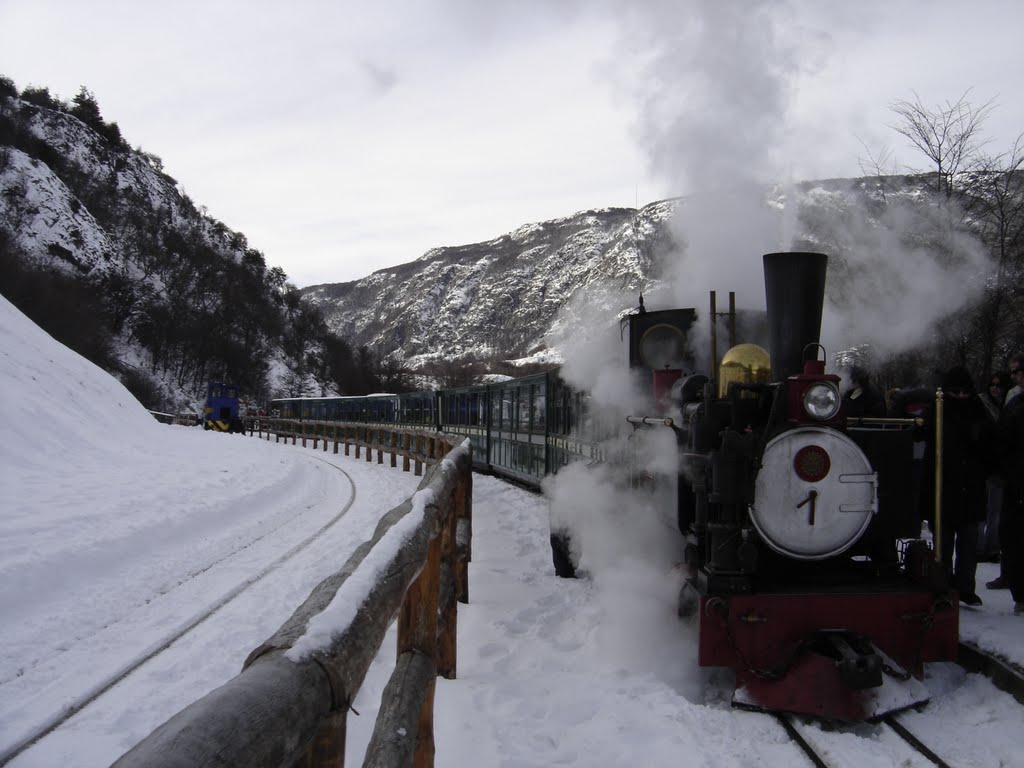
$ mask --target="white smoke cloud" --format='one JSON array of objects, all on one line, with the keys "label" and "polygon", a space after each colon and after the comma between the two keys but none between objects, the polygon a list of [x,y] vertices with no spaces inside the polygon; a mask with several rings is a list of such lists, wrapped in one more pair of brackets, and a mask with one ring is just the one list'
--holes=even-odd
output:
[{"label": "white smoke cloud", "polygon": [[[723,310],[729,291],[736,291],[739,306],[764,307],[760,254],[780,247],[784,217],[779,208],[767,205],[765,180],[779,178],[774,149],[783,134],[788,83],[787,75],[795,66],[791,50],[777,37],[780,5],[698,2],[686,4],[647,2],[629,5],[623,16],[626,49],[645,52],[631,82],[643,86],[631,92],[640,105],[637,138],[648,150],[652,168],[687,196],[672,223],[674,238],[684,246],[663,268],[667,288],[647,294],[650,310],[692,305],[704,317],[710,289],[718,290]],[[682,537],[676,526],[675,485],[679,469],[674,434],[665,428],[645,431],[606,446],[610,456],[596,467],[569,466],[545,482],[554,530],[569,530],[581,565],[591,576],[608,613],[603,645],[617,664],[644,658],[661,671],[675,670],[678,689],[699,699],[700,676],[679,649],[693,645],[692,629],[674,617],[681,582]],[[628,346],[606,319],[590,318],[601,331],[585,343],[567,344],[563,376],[591,392],[593,408],[616,411],[645,405],[628,372]],[[638,490],[631,481],[631,474],[642,469],[654,478],[655,493]],[[585,317],[586,311],[574,303],[563,316]],[[695,341],[708,331],[704,319],[690,336]],[[701,345],[698,368],[706,363],[707,350]]]},{"label": "white smoke cloud", "polygon": [[[722,3],[709,0],[650,2],[629,5],[623,12],[623,48],[644,53],[619,84],[638,106],[636,137],[647,152],[651,170],[685,198],[670,226],[681,249],[672,256],[664,271],[672,288],[672,306],[692,306],[705,313],[710,289],[720,296],[735,290],[739,308],[764,308],[762,253],[792,250],[805,225],[797,218],[801,195],[789,173],[807,150],[806,135],[831,135],[835,125],[813,125],[814,113],[796,113],[798,91],[830,66],[829,33],[812,25],[828,18],[797,2]],[[980,288],[986,268],[985,251],[969,238],[952,234],[947,211],[891,202],[879,220],[867,210],[837,210],[827,225],[835,235],[835,249],[820,245],[830,258],[829,287],[832,301],[826,303],[822,339],[829,353],[866,343],[882,355],[912,348],[926,340],[936,321],[965,304]],[[867,36],[871,27],[848,18],[844,34]],[[922,242],[921,234],[948,230],[946,242]],[[957,258],[940,259],[942,249],[952,250]],[[801,136],[805,146],[794,145],[794,136]]]},{"label": "white smoke cloud", "polygon": [[[674,481],[675,454],[674,437],[669,429],[638,431],[632,440],[609,445],[609,450],[621,452],[603,463],[588,467],[577,462],[544,481],[544,491],[549,500],[553,530],[569,530],[581,573],[592,580],[595,598],[605,615],[596,640],[610,667],[655,675],[692,700],[703,701],[703,677],[685,648],[696,649],[694,627],[676,618],[679,593],[683,585],[682,538],[675,526]],[[629,479],[631,467],[657,473],[656,482],[632,488]]]},{"label": "white smoke cloud", "polygon": [[955,230],[950,221],[958,215],[946,207],[891,198],[876,220],[863,208],[851,210],[829,222],[839,252],[830,259],[829,299],[823,324],[822,341],[831,352],[867,344],[877,359],[925,344],[938,321],[954,312],[979,295],[991,270],[990,255],[975,237]]},{"label": "white smoke cloud", "polygon": [[548,344],[563,351],[564,360],[560,374],[573,388],[590,393],[594,408],[612,413],[617,420],[641,407],[643,396],[637,389],[629,370],[628,347],[628,335],[620,329],[618,317],[626,314],[630,307],[624,305],[626,297],[618,297],[620,305],[616,311],[613,298],[604,289],[589,287],[580,291],[566,302],[559,314],[559,318],[547,340]]}]

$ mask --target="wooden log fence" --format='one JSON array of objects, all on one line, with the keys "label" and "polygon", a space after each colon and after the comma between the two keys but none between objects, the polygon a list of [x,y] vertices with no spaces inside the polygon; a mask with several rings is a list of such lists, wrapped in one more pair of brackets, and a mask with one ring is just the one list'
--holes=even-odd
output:
[{"label": "wooden log fence", "polygon": [[404,472],[413,469],[416,476],[422,476],[424,467],[433,465],[452,449],[451,437],[428,430],[413,430],[384,425],[274,419],[250,420],[245,431],[250,435],[278,442],[290,440],[292,444],[327,451],[333,444],[333,453],[337,455],[342,447],[345,456],[353,455],[371,463],[375,451],[378,464],[383,464],[385,455],[390,455],[390,466],[395,467],[400,455]]},{"label": "wooden log fence", "polygon": [[[363,763],[364,768],[428,767],[433,765],[433,698],[436,676],[456,677],[457,602],[468,602],[468,563],[471,556],[472,460],[469,440],[429,460],[447,441],[443,436],[405,433],[389,434],[386,439],[341,431],[330,433],[336,447],[347,436],[353,446],[387,446],[395,456],[432,464],[413,496],[383,516],[370,539],[359,546],[341,569],[324,580],[273,636],[250,653],[240,674],[172,717],[113,764],[118,768],[201,768],[217,766],[279,766],[286,768],[343,768],[347,714],[391,622],[398,618],[397,664],[387,685]],[[313,437],[309,432],[280,432],[296,439]]]}]

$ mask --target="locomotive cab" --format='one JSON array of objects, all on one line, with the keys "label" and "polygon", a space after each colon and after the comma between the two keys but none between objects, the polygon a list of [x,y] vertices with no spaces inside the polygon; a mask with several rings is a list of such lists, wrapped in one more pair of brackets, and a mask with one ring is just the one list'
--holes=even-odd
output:
[{"label": "locomotive cab", "polygon": [[696,316],[695,310],[691,308],[654,311],[645,311],[641,297],[640,312],[628,316],[629,328],[629,364],[632,370],[642,376],[648,376],[653,400],[652,406],[662,413],[671,405],[673,388],[684,375],[684,371],[694,371],[694,359],[690,353],[687,338]]}]

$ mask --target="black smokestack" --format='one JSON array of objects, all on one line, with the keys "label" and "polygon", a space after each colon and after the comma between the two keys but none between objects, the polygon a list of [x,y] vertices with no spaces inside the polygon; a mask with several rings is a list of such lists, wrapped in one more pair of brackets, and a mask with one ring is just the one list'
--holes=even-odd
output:
[{"label": "black smokestack", "polygon": [[784,252],[763,255],[763,259],[773,381],[778,381],[803,371],[803,351],[806,345],[819,343],[827,260],[826,254],[803,252]]}]

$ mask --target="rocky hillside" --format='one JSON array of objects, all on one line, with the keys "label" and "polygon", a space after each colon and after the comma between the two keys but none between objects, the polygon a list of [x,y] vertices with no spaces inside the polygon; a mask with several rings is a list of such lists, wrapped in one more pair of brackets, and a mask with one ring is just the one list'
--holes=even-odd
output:
[{"label": "rocky hillside", "polygon": [[[245,236],[200,211],[165,171],[157,156],[128,147],[115,124],[104,121],[94,100],[84,89],[72,104],[57,102],[45,89],[31,88],[19,93],[10,80],[0,77],[0,278],[5,296],[57,338],[121,377],[150,409],[194,409],[209,380],[231,380],[256,399],[298,391],[320,394],[332,390],[330,351],[339,352],[316,313],[304,305],[280,268],[268,267],[262,253],[248,246]],[[345,354],[336,354],[338,368],[345,367]]]}]

